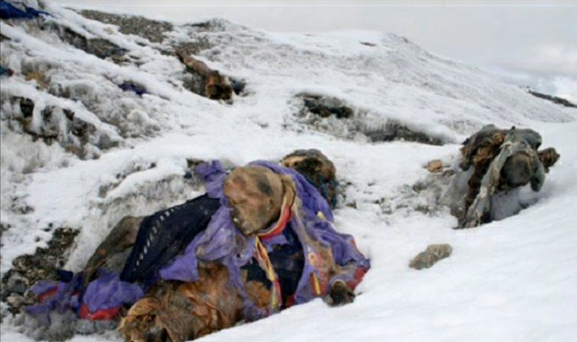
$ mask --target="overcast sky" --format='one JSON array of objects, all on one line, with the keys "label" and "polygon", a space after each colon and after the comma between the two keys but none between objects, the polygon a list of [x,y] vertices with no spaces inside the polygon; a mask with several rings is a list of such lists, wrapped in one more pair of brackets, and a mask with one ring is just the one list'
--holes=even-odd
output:
[{"label": "overcast sky", "polygon": [[432,52],[476,65],[490,67],[513,80],[534,85],[539,82],[577,83],[577,1],[381,1],[374,0],[354,1],[312,1],[294,0],[290,1],[240,0],[234,1],[154,0],[51,0],[66,5],[100,8],[115,12],[139,14],[154,18],[184,22],[197,21],[214,17],[221,17],[257,29],[272,31],[287,31],[308,32],[347,29],[363,29],[390,32],[403,36]]}]

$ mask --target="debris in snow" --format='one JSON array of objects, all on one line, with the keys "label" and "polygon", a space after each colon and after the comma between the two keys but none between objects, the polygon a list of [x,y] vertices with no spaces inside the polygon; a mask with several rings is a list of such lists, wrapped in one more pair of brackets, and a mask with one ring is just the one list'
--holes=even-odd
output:
[{"label": "debris in snow", "polygon": [[14,71],[12,69],[2,66],[0,66],[0,76],[5,76],[10,77],[14,75]]},{"label": "debris in snow", "polygon": [[187,55],[177,52],[177,56],[181,62],[185,65],[188,72],[195,76],[192,82],[188,84],[189,90],[213,100],[230,100],[232,97],[233,89],[226,78],[220,74],[220,72],[209,68],[204,62]]},{"label": "debris in snow", "polygon": [[537,151],[543,141],[540,134],[530,129],[518,129],[514,127],[508,130],[500,129],[491,124],[484,127],[466,140],[461,149],[462,158],[459,166],[462,171],[473,170],[467,182],[468,188],[464,203],[464,216],[459,217],[459,228],[471,228],[494,220],[492,213],[494,209],[493,196],[499,193],[506,193],[529,184],[532,190],[536,192],[540,190],[545,180],[545,172],[558,161],[560,155],[552,148],[541,151]]},{"label": "debris in snow", "polygon": [[[57,279],[57,275],[56,270],[63,267],[72,246],[75,238],[79,231],[71,228],[58,228],[54,230],[52,239],[49,241],[46,248],[37,248],[34,255],[23,255],[13,260],[13,268],[4,274],[2,278],[2,292],[1,296],[3,301],[7,301],[13,314],[20,312],[22,305],[31,304],[32,299],[25,291],[41,280],[53,280]],[[52,227],[47,227],[45,231],[50,232]]]},{"label": "debris in snow", "polygon": [[134,93],[139,96],[143,96],[142,95],[147,93],[146,88],[138,84],[129,82],[125,82],[121,84],[118,87],[124,91],[130,91]]},{"label": "debris in snow", "polygon": [[436,173],[441,172],[443,168],[443,164],[441,160],[436,159],[429,162],[426,167],[428,171],[432,173]]},{"label": "debris in snow", "polygon": [[419,270],[432,267],[436,263],[441,260],[450,256],[452,252],[452,247],[448,244],[434,244],[427,247],[425,251],[419,254],[410,262],[409,267]]}]

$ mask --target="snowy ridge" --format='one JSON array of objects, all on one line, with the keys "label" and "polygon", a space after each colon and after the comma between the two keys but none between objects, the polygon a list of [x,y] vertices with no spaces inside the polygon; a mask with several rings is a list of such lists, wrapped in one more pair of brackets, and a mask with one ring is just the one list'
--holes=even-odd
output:
[{"label": "snowy ridge", "polygon": [[[47,2],[44,9],[54,16],[28,22],[4,20],[0,23],[2,36],[1,63],[16,73],[1,80],[1,222],[3,227],[1,271],[5,275],[14,259],[47,244],[51,227],[65,226],[81,230],[67,267],[77,271],[114,224],[125,215],[146,215],[203,193],[196,180],[185,177],[193,160],[223,159],[230,165],[241,165],[256,159],[277,160],[296,149],[317,148],[334,161],[344,193],[335,215],[337,229],[355,236],[359,248],[372,259],[372,268],[360,286],[355,304],[332,310],[319,301],[289,309],[271,318],[204,337],[200,341],[314,341],[320,339],[335,341],[569,341],[577,337],[577,269],[573,266],[577,257],[577,187],[574,176],[577,169],[577,112],[534,97],[519,88],[500,82],[479,69],[434,55],[394,34],[360,31],[301,34],[263,32],[218,19],[205,24],[174,25],[160,44],[142,37],[122,34],[117,26],[88,19],[71,10]],[[562,158],[552,169],[542,191],[533,195],[537,203],[515,216],[468,231],[453,231],[456,221],[430,192],[415,193],[414,184],[428,180],[425,164],[432,159],[442,159],[445,165],[455,164],[461,140],[490,122],[503,128],[513,126],[533,128],[543,135],[544,147],[555,146]],[[437,146],[401,141],[372,143],[357,135],[340,132],[352,129],[333,117],[320,120],[321,129],[298,117],[303,108],[302,94],[334,98],[353,110],[355,117],[368,127],[384,127],[391,122],[439,139],[445,145]],[[225,75],[246,81],[246,90],[229,103],[212,101],[186,90],[184,67],[172,53],[175,46],[190,42],[199,52],[193,56]],[[60,38],[67,28],[88,39],[103,39],[126,51],[121,62],[87,53]],[[450,243],[455,253],[429,270],[417,272],[407,267],[409,260],[431,243]],[[28,341],[7,316],[2,323],[2,341]],[[49,145],[40,137],[48,125],[43,110],[52,107],[50,123],[62,139]],[[34,107],[28,128],[14,119],[24,117],[18,97],[32,99]],[[68,110],[92,133],[81,139],[70,132],[75,122],[65,116]],[[135,83],[147,89],[143,96],[118,88],[124,82]],[[73,341],[119,340],[118,336],[74,336]],[[37,1],[25,2],[37,8]]]}]

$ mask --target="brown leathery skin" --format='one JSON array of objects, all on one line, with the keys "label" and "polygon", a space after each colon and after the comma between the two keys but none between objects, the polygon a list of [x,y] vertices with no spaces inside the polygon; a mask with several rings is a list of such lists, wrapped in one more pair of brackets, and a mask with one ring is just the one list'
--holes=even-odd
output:
[{"label": "brown leathery skin", "polygon": [[282,181],[280,176],[269,169],[261,166],[237,167],[225,180],[223,188],[232,210],[232,215],[233,223],[247,236],[255,235],[257,231],[267,228],[272,222],[278,218],[281,208],[284,193]]},{"label": "brown leathery skin", "polygon": [[[225,266],[215,262],[199,264],[199,280],[188,283],[173,281],[164,282],[151,289],[146,296],[135,303],[122,320],[119,326],[119,330],[127,342],[182,342],[195,339],[213,332],[234,326],[238,322],[242,320],[243,298],[234,286],[230,286],[228,270]],[[242,276],[247,294],[260,308],[267,308],[270,302],[270,291],[260,283],[251,281],[246,282],[246,276]]]},{"label": "brown leathery skin", "polygon": [[294,169],[301,174],[316,186],[319,190],[323,188],[326,189],[326,193],[321,191],[328,203],[331,204],[336,202],[336,169],[333,162],[326,157],[323,153],[315,149],[309,149],[307,150],[297,150],[283,157],[280,163],[284,166]]},{"label": "brown leathery skin", "polygon": [[104,240],[97,248],[95,252],[88,261],[83,271],[82,271],[85,284],[92,280],[99,268],[101,267],[116,254],[121,253],[131,247],[135,244],[138,231],[144,217],[140,217],[126,216],[114,227]]},{"label": "brown leathery skin", "polygon": [[550,167],[552,167],[560,158],[560,156],[554,148],[547,148],[543,150],[538,152],[538,154],[539,158],[545,169],[545,172],[548,172]]}]

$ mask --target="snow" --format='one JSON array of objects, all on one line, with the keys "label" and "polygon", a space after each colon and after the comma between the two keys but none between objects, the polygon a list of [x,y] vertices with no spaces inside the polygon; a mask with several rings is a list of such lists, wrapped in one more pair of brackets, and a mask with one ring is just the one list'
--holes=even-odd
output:
[{"label": "snow", "polygon": [[[97,133],[119,143],[116,148],[100,149],[94,144],[94,159],[81,160],[54,144],[48,146],[10,129],[7,120],[16,106],[2,104],[2,191],[1,220],[12,227],[2,235],[2,273],[7,272],[16,256],[32,252],[51,238],[44,228],[66,226],[81,230],[67,267],[78,271],[111,227],[125,215],[145,215],[201,194],[201,186],[183,177],[188,170],[187,160],[222,159],[230,165],[242,165],[256,159],[277,160],[296,149],[318,148],[335,163],[341,184],[345,184],[345,198],[335,212],[336,228],[354,236],[360,249],[371,258],[372,268],[358,288],[354,304],[330,309],[320,300],[294,307],[266,319],[209,335],[198,341],[384,341],[571,341],[577,339],[577,233],[574,222],[577,217],[577,151],[577,110],[563,108],[529,95],[522,89],[502,83],[479,69],[433,55],[399,36],[377,32],[353,31],[307,34],[262,32],[217,20],[222,30],[195,33],[208,37],[216,45],[197,56],[210,67],[247,82],[246,95],[233,97],[233,104],[214,102],[182,89],[182,67],[175,57],[164,56],[143,38],[122,35],[115,27],[86,19],[69,10],[47,4],[55,22],[91,36],[107,38],[129,51],[131,63],[121,66],[77,50],[32,25],[1,22],[2,34],[13,40],[2,44],[1,61],[16,71],[16,76],[2,79],[2,97],[25,96],[35,100],[34,120],[39,121],[41,106],[52,105],[72,110],[78,117],[96,126]],[[427,197],[415,193],[411,187],[429,176],[424,167],[429,160],[442,159],[447,166],[455,163],[462,140],[489,122],[504,128],[514,126],[536,129],[543,137],[544,147],[554,146],[562,157],[551,170],[541,192],[532,195],[537,203],[511,217],[469,230],[453,230],[457,223],[447,208],[436,206],[428,214],[416,209],[430,204]],[[446,144],[437,146],[408,142],[371,143],[359,136],[343,140],[332,126],[318,132],[297,117],[302,102],[296,97],[304,93],[338,98],[370,125],[378,127],[392,121],[441,139]],[[75,101],[46,93],[21,74],[26,65],[45,66],[51,81],[78,92]],[[431,243],[450,243],[453,256],[424,271],[409,269],[408,262]],[[19,342],[30,341],[8,317],[2,323],[1,340]],[[126,79],[144,85],[149,93],[140,97],[115,87]],[[194,33],[193,26],[179,25],[169,36],[175,42],[188,40]],[[99,341],[120,340],[118,334],[75,336],[72,341]],[[33,211],[18,211],[28,205]]]}]

